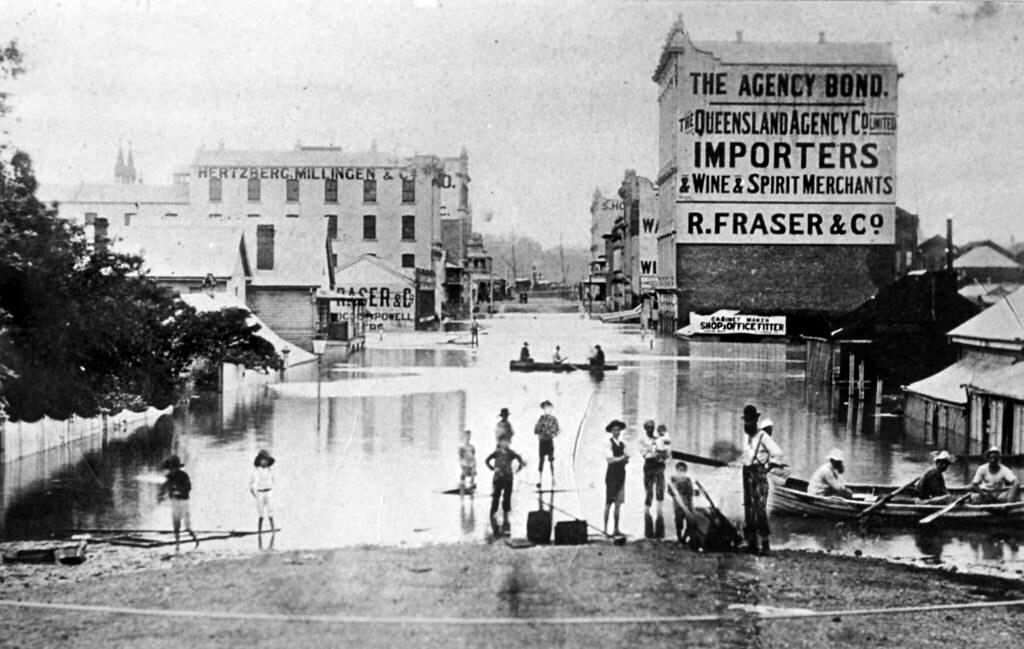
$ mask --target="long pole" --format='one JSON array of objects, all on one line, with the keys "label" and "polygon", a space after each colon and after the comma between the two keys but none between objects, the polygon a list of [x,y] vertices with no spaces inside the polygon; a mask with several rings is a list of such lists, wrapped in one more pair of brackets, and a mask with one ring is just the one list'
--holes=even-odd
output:
[{"label": "long pole", "polygon": [[321,414],[320,410],[321,392],[321,370],[322,354],[317,354],[317,398],[316,402],[317,414],[317,420],[316,429],[318,436],[321,428]]}]

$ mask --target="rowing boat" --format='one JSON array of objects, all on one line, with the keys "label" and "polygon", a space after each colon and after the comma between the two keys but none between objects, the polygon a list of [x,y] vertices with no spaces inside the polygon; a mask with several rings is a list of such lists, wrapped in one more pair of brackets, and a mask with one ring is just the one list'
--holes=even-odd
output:
[{"label": "rowing boat", "polygon": [[[769,507],[774,513],[841,520],[856,520],[860,514],[877,500],[896,490],[899,486],[861,485],[847,485],[853,493],[853,499],[817,496],[807,493],[808,481],[795,478],[785,478],[769,473],[772,484],[769,500]],[[966,504],[945,514],[936,521],[936,525],[953,527],[982,526],[1024,526],[1024,502],[976,505]],[[920,520],[943,509],[943,504],[923,504],[896,500],[888,502],[870,513],[870,520],[880,524],[899,525],[917,525]],[[966,488],[950,489],[951,495],[955,498],[968,493]]]},{"label": "rowing boat", "polygon": [[576,370],[580,370],[592,372],[599,372],[613,370],[617,370],[619,366],[606,364],[599,366],[593,366],[586,364],[561,363],[530,361],[520,361],[514,360],[509,363],[510,371],[528,372],[534,371],[569,372]]}]

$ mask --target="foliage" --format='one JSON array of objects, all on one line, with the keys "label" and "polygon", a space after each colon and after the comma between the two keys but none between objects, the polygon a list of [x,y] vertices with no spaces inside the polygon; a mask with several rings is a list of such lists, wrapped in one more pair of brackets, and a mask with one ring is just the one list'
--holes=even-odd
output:
[{"label": "foliage", "polygon": [[71,415],[92,416],[101,412],[167,406],[176,400],[192,368],[234,362],[260,369],[279,368],[281,361],[272,345],[254,334],[258,326],[248,325],[244,309],[201,314],[141,273],[142,259],[109,251],[101,241],[90,245],[82,228],[61,219],[34,196],[36,185],[28,155],[18,152],[9,165],[0,164],[0,364],[6,366],[7,379],[0,378],[0,397],[6,399],[10,417],[33,421],[44,415],[63,420]]}]

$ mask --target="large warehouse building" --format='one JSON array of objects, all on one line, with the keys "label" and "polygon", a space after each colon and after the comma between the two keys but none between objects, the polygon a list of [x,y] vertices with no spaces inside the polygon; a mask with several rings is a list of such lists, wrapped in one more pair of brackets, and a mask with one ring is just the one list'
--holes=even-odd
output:
[{"label": "large warehouse building", "polygon": [[898,70],[888,44],[812,43],[745,43],[740,32],[735,42],[692,42],[680,18],[670,32],[653,79],[659,86],[659,249],[662,256],[674,252],[674,259],[660,259],[659,293],[673,296],[661,301],[663,323],[687,324],[691,313],[707,314],[731,308],[745,314],[788,317],[788,335],[823,331],[831,317],[855,307],[894,279],[896,268],[896,139]]}]

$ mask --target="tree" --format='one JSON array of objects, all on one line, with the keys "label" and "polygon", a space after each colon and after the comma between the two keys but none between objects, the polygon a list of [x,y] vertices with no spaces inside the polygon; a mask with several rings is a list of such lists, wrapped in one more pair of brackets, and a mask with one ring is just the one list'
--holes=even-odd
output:
[{"label": "tree", "polygon": [[163,408],[177,400],[191,370],[216,367],[222,362],[237,362],[261,370],[281,368],[281,360],[272,344],[255,335],[259,325],[249,325],[244,309],[201,314],[141,273],[142,259],[88,243],[83,229],[60,218],[34,196],[36,183],[28,155],[18,152],[7,166],[0,163],[0,355],[8,378],[0,378],[0,397],[6,400],[11,418],[33,421],[44,415],[59,419],[154,406]]}]

